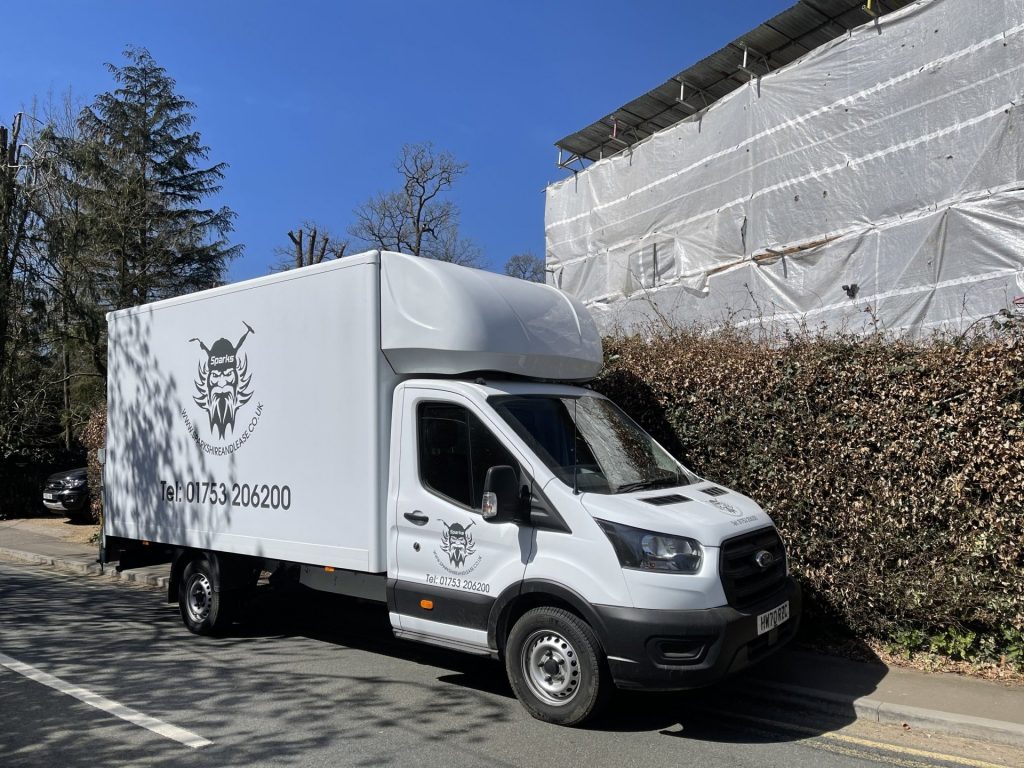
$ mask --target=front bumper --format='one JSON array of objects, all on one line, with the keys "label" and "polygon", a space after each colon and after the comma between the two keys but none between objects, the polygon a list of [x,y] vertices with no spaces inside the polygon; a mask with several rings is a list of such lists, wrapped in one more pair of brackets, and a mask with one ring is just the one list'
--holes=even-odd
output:
[{"label": "front bumper", "polygon": [[72,489],[55,492],[47,492],[54,494],[55,498],[50,500],[43,498],[43,505],[48,509],[52,511],[63,512],[77,512],[82,510],[85,506],[87,495],[87,489]]},{"label": "front bumper", "polygon": [[[788,577],[781,589],[757,604],[741,611],[729,606],[703,610],[664,610],[595,606],[600,620],[600,639],[605,650],[613,679],[619,688],[655,690],[677,690],[701,687],[715,682],[771,655],[794,637],[799,625],[801,609],[801,593],[799,585]],[[791,617],[775,629],[758,636],[757,616],[789,600]]]}]

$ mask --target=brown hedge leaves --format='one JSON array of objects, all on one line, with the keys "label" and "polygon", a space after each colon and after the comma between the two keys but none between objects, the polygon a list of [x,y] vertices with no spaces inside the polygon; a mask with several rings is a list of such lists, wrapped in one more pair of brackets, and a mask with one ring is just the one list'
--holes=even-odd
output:
[{"label": "brown hedge leaves", "polygon": [[948,634],[973,636],[992,656],[1016,647],[1024,630],[1024,342],[1019,331],[964,339],[934,339],[922,344],[873,338],[791,336],[782,344],[768,344],[729,330],[714,333],[682,331],[651,336],[606,339],[606,369],[594,387],[610,396],[698,473],[754,497],[772,515],[786,539],[794,570],[801,578],[816,610],[864,637],[888,641],[910,630],[923,639]]},{"label": "brown hedge leaves", "polygon": [[81,438],[82,442],[86,449],[87,459],[87,474],[90,493],[90,510],[94,519],[102,523],[102,497],[101,486],[102,468],[98,461],[97,450],[103,448],[105,444],[106,422],[106,403],[101,403],[91,414],[84,428]]}]

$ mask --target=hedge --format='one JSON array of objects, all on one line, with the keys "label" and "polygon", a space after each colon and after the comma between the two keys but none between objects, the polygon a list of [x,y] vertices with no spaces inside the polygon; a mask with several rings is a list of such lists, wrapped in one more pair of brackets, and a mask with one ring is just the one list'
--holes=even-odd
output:
[{"label": "hedge", "polygon": [[711,333],[694,329],[606,339],[606,369],[594,387],[614,399],[696,472],[755,498],[772,516],[786,539],[792,566],[809,596],[811,622],[834,624],[858,636],[912,650],[929,649],[956,658],[993,660],[1024,666],[1024,336],[1019,329],[968,338],[935,338],[919,343],[881,338],[790,336],[781,341],[757,339],[730,329]]},{"label": "hedge", "polygon": [[81,439],[86,451],[88,485],[90,489],[90,511],[95,521],[102,522],[103,507],[102,484],[102,467],[99,462],[97,451],[105,447],[106,419],[106,404],[102,402],[91,413],[83,431]]}]

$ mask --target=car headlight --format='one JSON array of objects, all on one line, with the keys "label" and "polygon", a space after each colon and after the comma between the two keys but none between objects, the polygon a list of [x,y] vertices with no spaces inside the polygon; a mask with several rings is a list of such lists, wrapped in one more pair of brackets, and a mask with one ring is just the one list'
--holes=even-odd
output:
[{"label": "car headlight", "polygon": [[685,537],[653,532],[603,520],[596,520],[610,541],[623,568],[692,574],[699,571],[703,555],[701,545],[696,540]]},{"label": "car headlight", "polygon": [[69,478],[64,480],[63,484],[65,488],[81,488],[87,485],[87,478]]}]

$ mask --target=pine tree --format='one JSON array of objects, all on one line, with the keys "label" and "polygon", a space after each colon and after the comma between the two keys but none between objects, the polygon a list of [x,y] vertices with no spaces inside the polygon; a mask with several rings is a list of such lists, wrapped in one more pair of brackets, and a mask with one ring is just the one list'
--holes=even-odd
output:
[{"label": "pine tree", "polygon": [[220,190],[226,163],[200,167],[208,158],[208,150],[193,127],[195,104],[176,93],[175,82],[144,48],[130,47],[123,53],[127,61],[123,66],[107,65],[118,87],[100,95],[79,116],[82,144],[77,161],[84,208],[89,219],[87,245],[90,278],[98,302],[112,310],[219,285],[228,262],[242,250],[227,241],[235,215],[227,206],[216,209],[200,207],[206,199]]}]

